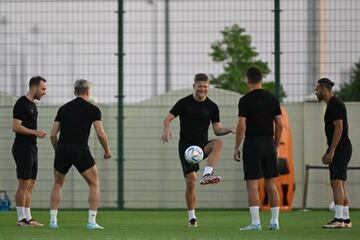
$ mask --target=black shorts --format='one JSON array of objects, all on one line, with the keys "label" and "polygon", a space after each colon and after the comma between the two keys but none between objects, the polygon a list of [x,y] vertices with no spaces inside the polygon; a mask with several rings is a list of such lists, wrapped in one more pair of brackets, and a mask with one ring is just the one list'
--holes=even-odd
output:
[{"label": "black shorts", "polygon": [[178,148],[179,157],[180,159],[183,172],[184,177],[185,176],[190,173],[193,172],[197,172],[199,169],[199,164],[191,164],[186,161],[184,155],[185,151],[189,146],[194,145],[198,146],[203,150],[204,154],[204,159],[207,158],[207,155],[205,154],[204,147],[212,140],[200,143],[185,143],[181,141],[179,141]]},{"label": "black shorts", "polygon": [[95,161],[90,152],[89,146],[85,145],[73,144],[58,144],[55,154],[54,167],[57,171],[63,174],[67,173],[73,164],[75,166],[79,173],[81,173],[87,170],[95,165]]},{"label": "black shorts", "polygon": [[244,180],[250,180],[259,179],[263,177],[267,179],[273,178],[278,176],[277,161],[274,145],[274,139],[271,137],[256,137],[252,138],[246,138],[244,142],[243,149],[243,162]]},{"label": "black shorts", "polygon": [[351,144],[348,144],[344,145],[338,145],[336,148],[333,159],[331,164],[329,164],[330,178],[332,180],[337,180],[337,179],[345,181],[347,180],[347,167],[352,155],[352,146]]},{"label": "black shorts", "polygon": [[20,179],[32,179],[36,180],[38,169],[38,150],[36,145],[34,144],[24,144],[14,143],[12,149],[13,158],[14,158],[16,165],[17,178]]}]

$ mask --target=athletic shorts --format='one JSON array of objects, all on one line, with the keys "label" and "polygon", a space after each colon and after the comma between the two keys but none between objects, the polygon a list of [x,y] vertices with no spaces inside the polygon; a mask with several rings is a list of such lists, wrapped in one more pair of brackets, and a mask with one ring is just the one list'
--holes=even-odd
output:
[{"label": "athletic shorts", "polygon": [[243,162],[244,180],[253,180],[263,178],[270,179],[278,176],[277,161],[274,144],[274,139],[271,137],[256,137],[252,138],[246,138],[244,142],[243,149]]},{"label": "athletic shorts", "polygon": [[14,158],[16,165],[17,178],[20,179],[29,180],[27,179],[32,179],[36,180],[38,169],[38,150],[36,145],[34,144],[20,143],[14,143],[12,149],[13,158]]},{"label": "athletic shorts", "polygon": [[344,145],[338,145],[336,148],[333,159],[331,164],[329,164],[330,178],[332,180],[337,180],[337,179],[345,181],[347,180],[347,167],[352,155],[352,146],[351,144],[348,144]]},{"label": "athletic shorts", "polygon": [[70,144],[58,144],[56,150],[55,154],[54,167],[57,171],[63,174],[67,173],[73,164],[75,166],[79,173],[81,173],[87,170],[95,165],[95,161],[90,152],[88,145]]},{"label": "athletic shorts", "polygon": [[200,147],[203,150],[204,154],[204,159],[207,158],[207,155],[205,154],[204,147],[212,140],[201,143],[185,143],[181,141],[179,141],[178,147],[179,159],[180,159],[184,177],[188,174],[192,172],[197,172],[199,169],[199,164],[191,164],[186,161],[184,155],[185,151],[188,147],[192,145],[196,145]]}]

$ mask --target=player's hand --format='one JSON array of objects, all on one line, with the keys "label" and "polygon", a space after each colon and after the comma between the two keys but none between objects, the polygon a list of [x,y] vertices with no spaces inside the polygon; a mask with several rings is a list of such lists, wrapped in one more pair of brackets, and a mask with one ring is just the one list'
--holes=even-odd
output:
[{"label": "player's hand", "polygon": [[235,128],[231,128],[230,131],[230,133],[236,134],[236,129]]},{"label": "player's hand", "polygon": [[326,164],[327,165],[331,163],[334,156],[334,152],[332,151],[327,151],[322,158],[323,165],[324,164]]},{"label": "player's hand", "polygon": [[47,134],[47,132],[43,130],[36,130],[35,135],[36,133],[36,136],[40,138],[44,138]]},{"label": "player's hand", "polygon": [[167,142],[172,138],[172,134],[170,129],[166,128],[165,130],[164,128],[162,135],[161,134],[161,139],[160,139],[163,143]]},{"label": "player's hand", "polygon": [[240,149],[239,148],[235,148],[234,151],[234,155],[233,156],[235,161],[240,162],[241,156],[240,158],[241,154]]},{"label": "player's hand", "polygon": [[104,155],[104,159],[110,159],[112,156],[111,150],[107,150],[109,151],[105,151]]}]

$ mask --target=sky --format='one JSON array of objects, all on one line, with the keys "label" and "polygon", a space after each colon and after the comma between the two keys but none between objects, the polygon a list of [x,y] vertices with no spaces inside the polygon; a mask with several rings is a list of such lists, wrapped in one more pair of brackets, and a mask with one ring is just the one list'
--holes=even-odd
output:
[{"label": "sky", "polygon": [[[118,84],[117,45],[118,26],[117,19],[117,1],[75,1],[17,0],[15,1],[0,1],[0,91],[12,95],[19,96],[26,92],[28,79],[34,75],[41,75],[48,79],[48,92],[43,104],[60,104],[73,98],[73,82],[80,77],[93,83],[93,95],[97,102],[114,104],[117,100]],[[223,66],[212,61],[209,55],[211,43],[222,39],[220,31],[233,24],[237,24],[245,29],[252,39],[252,45],[259,54],[259,59],[268,63],[272,71],[264,81],[274,81],[274,22],[273,1],[263,0],[186,1],[170,0],[169,24],[170,28],[170,79],[165,79],[165,6],[163,0],[153,1],[125,0],[123,34],[124,57],[123,72],[124,102],[129,103],[144,101],[156,95],[164,93],[167,80],[172,90],[191,87],[193,76],[200,71],[214,76],[222,72]],[[360,39],[359,11],[360,1],[353,0],[335,1],[337,0],[319,1],[317,6],[310,0],[281,1],[281,82],[288,96],[285,101],[301,101],[310,94],[317,77],[329,77],[338,85],[348,80],[353,63],[359,60],[360,47],[358,43]]]}]

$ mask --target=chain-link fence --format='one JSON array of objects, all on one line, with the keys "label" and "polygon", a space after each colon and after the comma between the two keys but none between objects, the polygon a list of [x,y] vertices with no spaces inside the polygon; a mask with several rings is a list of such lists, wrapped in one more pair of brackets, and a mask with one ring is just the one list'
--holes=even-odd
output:
[{"label": "chain-link fence", "polygon": [[[11,130],[12,107],[17,98],[25,93],[30,76],[42,74],[48,81],[47,95],[39,103],[39,127],[49,131],[57,109],[60,105],[73,98],[72,84],[76,78],[89,79],[93,84],[93,100],[103,111],[104,124],[109,135],[114,155],[117,160],[118,126],[124,126],[120,130],[123,134],[123,147],[124,166],[119,175],[116,161],[101,161],[101,149],[93,135],[90,142],[99,166],[102,191],[102,206],[117,207],[118,190],[124,198],[124,207],[182,207],[184,183],[177,154],[178,122],[173,122],[174,139],[167,145],[159,144],[159,138],[162,130],[161,121],[173,104],[181,97],[191,93],[194,73],[202,72],[215,76],[223,73],[223,65],[211,60],[211,44],[222,39],[221,30],[235,24],[245,29],[251,40],[251,45],[258,54],[257,59],[267,63],[271,72],[266,76],[265,81],[275,81],[275,0],[197,0],[193,1],[173,0],[135,0],[113,1],[87,0],[69,1],[35,0],[0,1],[0,129],[1,133],[0,156],[0,190],[7,189],[12,197],[16,188],[15,165],[11,155],[11,146],[14,136]],[[293,0],[280,2],[280,59],[280,81],[287,96],[284,100],[286,104],[301,102],[312,94],[315,80],[323,75],[335,81],[337,88],[339,84],[348,81],[353,64],[359,60],[360,47],[357,43],[360,38],[359,14],[360,2],[356,0]],[[219,174],[225,176],[224,184],[207,190],[199,189],[199,207],[246,207],[245,188],[242,179],[242,166],[232,163],[233,136],[226,136],[223,156],[217,169]],[[40,171],[39,181],[34,198],[35,206],[45,206],[51,188],[53,152],[48,139],[39,140]],[[209,96],[219,104],[223,126],[232,127],[236,124],[238,93],[212,88]],[[77,172],[71,172],[65,190],[64,202],[66,207],[84,207],[86,203],[86,187]],[[305,150],[296,150],[297,177],[301,183]],[[123,90],[123,106],[119,106],[124,112],[124,118],[117,115],[118,87]],[[300,111],[290,111],[290,119],[307,121],[307,115],[298,115]],[[296,137],[301,138],[305,130],[295,129]],[[124,176],[124,189],[117,188],[117,184]],[[118,44],[123,47],[123,53],[118,54]],[[122,14],[123,22],[118,20],[118,13]],[[118,26],[122,30],[118,37]],[[121,74],[118,82],[118,68]]]},{"label": "chain-link fence", "polygon": [[[88,79],[92,84],[92,101],[99,106],[102,111],[105,129],[110,136],[110,140],[116,160],[117,151],[116,124],[117,82],[117,35],[118,29],[117,12],[117,1],[75,1],[18,0],[14,1],[0,1],[0,107],[1,111],[0,118],[1,139],[0,150],[0,188],[8,191],[12,199],[17,186],[15,164],[11,154],[11,148],[14,138],[14,134],[11,129],[13,104],[19,96],[24,95],[28,89],[28,82],[31,76],[40,75],[46,78],[48,85],[47,94],[37,103],[39,115],[38,128],[46,130],[49,135],[58,107],[74,98],[73,89],[73,84],[76,78]],[[51,147],[49,138],[38,139],[39,151],[39,164],[38,183],[35,189],[33,205],[37,207],[48,207],[49,195],[53,181],[52,167],[54,155]],[[101,147],[93,133],[89,143],[99,167],[101,179],[103,201],[101,206],[116,207],[117,189],[117,165],[114,160],[103,162]],[[73,169],[69,172],[64,191],[63,207],[87,207],[87,188],[77,171]]]},{"label": "chain-link fence", "polygon": [[[220,32],[226,27],[236,24],[245,29],[247,34],[251,36],[251,44],[259,54],[258,59],[268,63],[271,72],[264,81],[274,81],[274,48],[275,42],[274,1],[260,0],[238,1],[232,0],[218,1],[214,0],[206,1],[160,1],[124,1],[125,7],[124,43],[126,53],[125,60],[125,101],[132,102],[142,100],[169,90],[190,87],[195,72],[204,72],[215,76],[223,72],[221,64],[215,63],[209,55],[212,43],[222,39]],[[327,76],[338,84],[346,82],[349,78],[351,68],[355,62],[359,61],[360,48],[357,43],[360,36],[358,11],[360,4],[357,0],[333,1],[290,0],[292,1],[280,1],[280,44],[281,58],[280,67],[281,71],[280,80],[287,95],[286,102],[302,101],[313,92],[315,80],[321,76]]]},{"label": "chain-link fence", "polygon": [[[322,110],[318,112],[313,110],[323,108],[301,105],[304,99],[314,100],[314,82],[320,77],[328,77],[336,83],[336,88],[349,79],[351,68],[360,57],[358,14],[360,2],[353,0],[338,1],[334,0],[328,1],[297,0],[285,1],[252,0],[194,1],[138,0],[140,1],[124,1],[124,92],[126,104],[124,126],[124,144],[125,207],[184,207],[184,182],[177,154],[178,128],[178,120],[172,122],[173,139],[166,145],[160,144],[158,140],[162,130],[161,122],[171,107],[179,98],[191,93],[194,73],[202,72],[215,76],[224,72],[223,65],[213,61],[211,55],[211,44],[223,38],[221,31],[235,24],[246,30],[245,34],[251,35],[251,46],[259,55],[255,58],[267,63],[271,72],[265,78],[266,82],[275,80],[275,42],[280,43],[280,82],[287,96],[284,101],[289,107],[290,123],[293,128],[296,185],[295,206],[301,206],[303,173],[305,164],[319,164],[320,155],[325,147],[322,128]],[[224,150],[216,171],[224,180],[221,185],[208,188],[198,188],[198,207],[247,207],[246,191],[242,176],[242,165],[233,164],[232,157],[234,141],[233,136],[224,136]],[[222,124],[229,127],[235,126],[237,119],[237,104],[239,97],[236,93],[211,88],[209,97],[219,104]],[[330,198],[330,190],[327,186],[328,177],[325,173],[314,180],[322,190],[322,200],[316,201],[309,200],[311,206],[326,206]],[[280,2],[280,39],[275,39],[275,2]],[[357,115],[349,110],[350,119],[358,119]],[[355,152],[352,164],[359,164],[355,157],[360,153]],[[358,141],[352,133],[354,145]],[[311,139],[315,140],[314,145],[309,145]],[[355,181],[352,186],[359,184]]]}]

